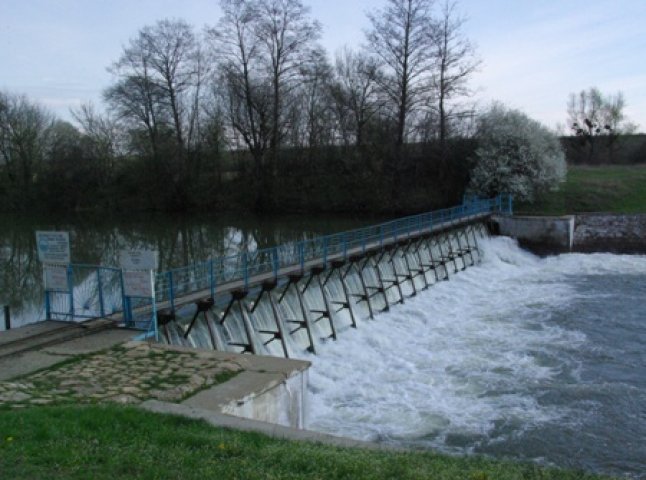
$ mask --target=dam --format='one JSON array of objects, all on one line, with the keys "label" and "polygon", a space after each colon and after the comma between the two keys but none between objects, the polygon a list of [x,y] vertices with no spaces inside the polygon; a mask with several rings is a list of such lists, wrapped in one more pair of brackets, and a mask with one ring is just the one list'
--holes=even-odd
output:
[{"label": "dam", "polygon": [[[297,358],[313,364],[308,370],[306,429],[389,445],[459,454],[473,453],[576,468],[641,480],[646,470],[641,439],[646,435],[643,406],[646,402],[644,336],[646,265],[644,255],[568,254],[540,257],[530,254],[509,238],[488,235],[489,223],[509,209],[494,200],[483,206],[462,205],[449,212],[425,214],[426,224],[418,218],[368,228],[363,234],[344,232],[331,237],[291,242],[280,248],[209,260],[197,265],[156,274],[159,315],[158,334],[161,348],[212,350],[211,354],[225,356],[246,352],[237,357],[264,362],[291,361],[266,356]],[[76,320],[105,313],[104,320],[135,324],[140,335],[152,335],[145,301],[130,298],[130,318],[124,312],[117,271],[78,269],[73,271],[74,295],[51,293],[51,316]],[[284,386],[287,397],[299,390],[292,384]]]},{"label": "dam", "polygon": [[378,313],[386,311],[436,284],[447,280],[480,261],[479,241],[488,236],[487,223],[492,215],[511,214],[512,197],[503,195],[490,199],[469,199],[456,207],[403,218],[368,227],[250,252],[246,251],[155,274],[155,298],[126,296],[122,271],[115,267],[72,265],[68,267],[69,292],[46,291],[46,318],[68,320],[104,317],[143,331],[142,338],[153,336],[163,343],[216,350],[287,357],[299,356],[303,352],[316,353],[322,344],[336,340],[345,330],[358,328],[360,323],[372,321]]}]

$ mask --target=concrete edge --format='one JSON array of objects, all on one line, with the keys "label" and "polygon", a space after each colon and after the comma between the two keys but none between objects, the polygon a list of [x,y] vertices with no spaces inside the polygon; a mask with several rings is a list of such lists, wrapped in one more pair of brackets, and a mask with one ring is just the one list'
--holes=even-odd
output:
[{"label": "concrete edge", "polygon": [[211,425],[217,427],[264,434],[272,438],[317,443],[338,447],[400,452],[409,451],[401,448],[364,441],[351,439],[308,430],[296,429],[256,420],[247,419],[219,413],[209,410],[178,404],[153,400],[149,400],[137,405],[141,409],[155,413],[168,414],[194,419],[204,420]]},{"label": "concrete edge", "polygon": [[[230,352],[224,352],[216,350],[195,348],[186,346],[162,344],[163,343],[148,342],[152,348],[163,350],[180,351],[207,355],[218,360],[233,363],[239,366],[242,370],[263,373],[273,373],[282,375],[286,379],[287,379],[298,373],[308,370],[312,363],[306,360],[256,355],[247,355]],[[137,341],[131,341],[136,344],[143,342]]]}]

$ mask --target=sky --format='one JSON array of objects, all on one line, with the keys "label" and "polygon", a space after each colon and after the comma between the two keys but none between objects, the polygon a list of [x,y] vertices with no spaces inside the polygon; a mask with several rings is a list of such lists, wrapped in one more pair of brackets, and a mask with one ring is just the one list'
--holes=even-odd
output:
[{"label": "sky", "polygon": [[[495,99],[519,110],[553,128],[567,121],[566,107],[569,94],[594,86],[607,94],[623,93],[627,102],[626,115],[646,132],[646,0],[458,0],[458,11],[465,16],[464,35],[475,45],[482,64],[470,83],[475,92],[474,99],[483,107]],[[101,106],[101,92],[112,82],[107,67],[119,57],[124,45],[143,27],[164,18],[181,18],[192,24],[200,31],[207,25],[215,25],[220,15],[218,0],[0,0],[0,90],[24,94],[43,104],[60,117],[71,121],[69,109],[90,101]],[[330,55],[345,45],[358,48],[365,42],[364,31],[370,26],[366,14],[384,5],[385,0],[302,0],[323,27],[322,43]]]}]

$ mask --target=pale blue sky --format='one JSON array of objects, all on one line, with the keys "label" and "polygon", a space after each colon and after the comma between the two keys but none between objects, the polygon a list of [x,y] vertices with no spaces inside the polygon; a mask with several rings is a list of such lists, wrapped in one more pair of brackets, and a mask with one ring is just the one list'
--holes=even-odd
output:
[{"label": "pale blue sky", "polygon": [[[481,70],[473,79],[472,85],[478,89],[477,100],[483,104],[495,99],[522,110],[551,127],[566,120],[565,110],[568,94],[594,85],[608,93],[624,92],[628,104],[627,115],[646,131],[646,0],[459,0],[459,9],[469,18],[464,31],[476,45],[483,62]],[[43,103],[60,116],[69,119],[68,108],[90,100],[100,104],[100,92],[111,82],[106,67],[119,56],[123,45],[142,27],[162,18],[182,18],[200,28],[218,22],[218,0],[0,0],[0,89],[23,93]],[[312,8],[312,15],[322,23],[324,30],[322,42],[330,54],[345,44],[357,47],[363,42],[363,31],[368,25],[365,13],[382,5],[383,0],[302,0]]]}]

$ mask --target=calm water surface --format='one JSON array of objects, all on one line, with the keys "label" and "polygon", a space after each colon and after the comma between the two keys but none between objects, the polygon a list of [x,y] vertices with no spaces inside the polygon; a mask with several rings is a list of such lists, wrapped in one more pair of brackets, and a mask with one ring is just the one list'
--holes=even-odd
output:
[{"label": "calm water surface", "polygon": [[[70,232],[72,262],[93,265],[118,266],[118,251],[125,248],[145,248],[159,250],[159,271],[204,261],[210,258],[270,247],[293,241],[304,240],[318,235],[348,230],[383,221],[381,218],[337,216],[270,216],[236,215],[214,216],[193,214],[180,216],[158,215],[137,216],[126,218],[71,217],[67,218],[0,215],[0,305],[11,305],[12,325],[16,326],[40,319],[44,317],[42,279],[42,267],[37,258],[35,230],[61,230]],[[0,321],[0,329],[4,329],[4,322]]]}]

